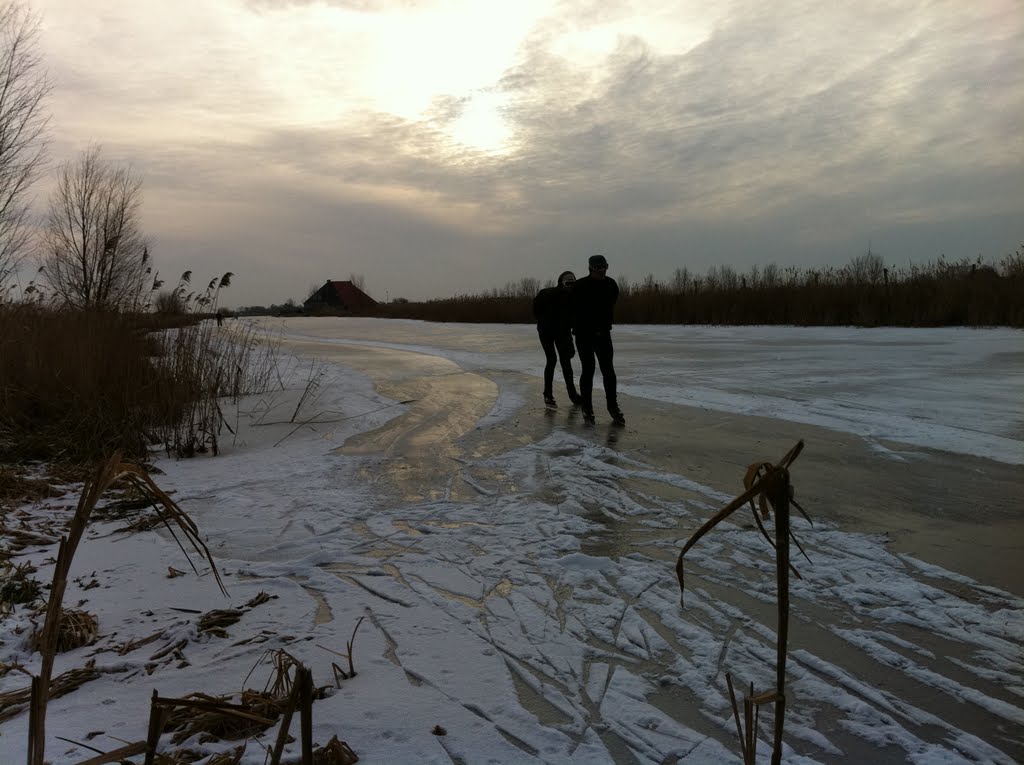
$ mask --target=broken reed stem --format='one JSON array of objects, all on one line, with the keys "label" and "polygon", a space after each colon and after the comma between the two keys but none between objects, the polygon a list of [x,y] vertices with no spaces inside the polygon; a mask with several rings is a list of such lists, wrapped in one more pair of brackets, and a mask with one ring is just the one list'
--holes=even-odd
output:
[{"label": "broken reed stem", "polygon": [[789,508],[790,482],[788,470],[784,468],[774,490],[774,503],[776,514],[777,594],[778,602],[776,692],[772,765],[781,765],[783,731],[786,703],[785,692],[788,643],[789,601],[789,561],[790,517]]},{"label": "broken reed stem", "polygon": [[356,675],[354,668],[353,655],[354,642],[358,629],[365,617],[366,616],[361,616],[357,621],[350,639],[347,643],[348,654],[349,672],[350,679]]},{"label": "broken reed stem", "polygon": [[166,718],[166,710],[158,704],[158,692],[154,689],[151,702],[151,711],[147,734],[144,765],[153,765],[160,736],[161,736]]},{"label": "broken reed stem", "polygon": [[288,702],[283,714],[279,729],[278,735],[270,760],[270,765],[280,765],[280,763],[284,748],[288,738],[288,733],[294,712],[300,701],[300,684],[297,672],[296,680],[293,684],[289,697]]},{"label": "broken reed stem", "polygon": [[41,662],[39,675],[33,679],[27,758],[28,765],[43,765],[45,750],[45,721],[54,659],[57,647],[62,603],[71,564],[91,513],[103,492],[112,480],[120,463],[120,452],[116,454],[98,469],[94,478],[86,483],[69,528],[68,535],[60,540],[58,554],[39,647]]},{"label": "broken reed stem", "polygon": [[[165,492],[159,489],[148,474],[137,466],[122,462],[122,455],[119,450],[98,467],[93,477],[86,482],[66,537],[61,538],[42,632],[38,645],[41,656],[40,674],[33,678],[30,706],[27,757],[27,765],[44,765],[46,711],[49,698],[50,683],[59,635],[62,605],[71,564],[94,508],[109,487],[124,477],[150,497],[159,516],[169,526],[168,517],[178,525],[196,550],[207,559],[222,593],[227,593],[211,553],[199,536],[198,527]],[[179,541],[179,546],[188,558],[188,553]]]},{"label": "broken reed stem", "polygon": [[749,761],[744,734],[734,688],[732,681],[731,674],[727,672],[726,677],[737,733],[738,739],[740,741],[741,749],[744,765],[748,765]]},{"label": "broken reed stem", "polygon": [[146,742],[141,741],[125,745],[115,750],[101,754],[87,760],[77,763],[77,765],[106,765],[128,761],[127,758],[133,757],[144,753],[146,746]]},{"label": "broken reed stem", "polygon": [[[726,675],[743,756],[745,763],[754,763],[756,759],[755,710],[759,711],[760,704],[774,700],[775,708],[772,765],[781,765],[785,710],[786,667],[788,648],[789,595],[789,573],[792,568],[794,576],[801,577],[790,561],[790,539],[792,535],[790,520],[790,504],[796,506],[807,519],[806,513],[793,501],[789,469],[804,447],[802,439],[776,464],[762,461],[751,464],[744,478],[746,490],[704,523],[683,546],[676,563],[676,572],[682,597],[685,590],[683,560],[686,553],[699,539],[741,507],[749,502],[759,529],[775,550],[777,583],[777,641],[776,690],[754,696],[752,683],[749,696],[744,698],[744,712],[745,728],[741,722],[730,675]],[[756,498],[764,517],[769,517],[769,506],[775,511],[775,540],[771,539],[760,520],[754,502]]]},{"label": "broken reed stem", "polygon": [[312,711],[313,683],[311,669],[301,665],[297,670],[297,683],[300,688],[300,704],[301,714],[300,719],[302,758],[302,765],[313,765]]},{"label": "broken reed stem", "polygon": [[749,692],[744,699],[744,714],[746,733],[746,744],[744,748],[745,765],[756,765],[756,744],[757,740],[753,720],[753,711],[754,707],[753,698],[753,683],[751,682],[749,688]]},{"label": "broken reed stem", "polygon": [[270,765],[279,765],[287,740],[292,718],[297,707],[300,712],[300,730],[302,757],[302,765],[313,765],[312,711],[313,691],[312,671],[304,665],[297,664],[295,678],[288,701],[282,717],[276,742],[270,758]]}]

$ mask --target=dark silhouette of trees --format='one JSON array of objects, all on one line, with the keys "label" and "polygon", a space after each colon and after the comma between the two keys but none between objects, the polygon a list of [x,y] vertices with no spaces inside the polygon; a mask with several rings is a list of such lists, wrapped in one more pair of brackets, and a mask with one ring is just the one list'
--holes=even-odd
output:
[{"label": "dark silhouette of trees", "polygon": [[30,203],[29,190],[43,168],[48,116],[44,111],[44,100],[52,88],[37,49],[39,19],[18,1],[0,4],[0,288],[7,281],[27,253],[30,230],[27,219]]},{"label": "dark silhouette of trees", "polygon": [[61,164],[57,186],[51,197],[44,235],[44,261],[45,277],[57,299],[66,305],[78,308],[106,310],[133,310],[142,308],[148,295],[151,266],[147,241],[142,232],[140,216],[142,180],[130,167],[120,167],[103,160],[99,147],[93,146],[85,151],[78,160]]}]

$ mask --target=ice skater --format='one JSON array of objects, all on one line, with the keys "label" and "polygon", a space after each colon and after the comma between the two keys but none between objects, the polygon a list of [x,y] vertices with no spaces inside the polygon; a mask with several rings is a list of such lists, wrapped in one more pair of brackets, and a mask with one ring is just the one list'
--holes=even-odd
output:
[{"label": "ice skater", "polygon": [[539,338],[546,357],[543,397],[545,405],[550,408],[556,408],[557,404],[553,396],[553,381],[556,362],[560,363],[569,399],[574,405],[579,404],[581,400],[576,388],[571,360],[575,354],[571,331],[571,291],[576,280],[573,271],[564,271],[558,277],[556,286],[540,290],[533,301],[533,311],[536,319]]},{"label": "ice skater", "polygon": [[580,390],[584,420],[592,424],[595,420],[592,397],[595,360],[600,366],[608,411],[614,423],[624,425],[626,420],[617,403],[617,380],[613,364],[614,351],[611,336],[614,306],[620,292],[615,280],[607,276],[608,262],[604,255],[594,255],[589,258],[588,265],[589,275],[575,282],[572,291],[572,327],[581,363]]}]

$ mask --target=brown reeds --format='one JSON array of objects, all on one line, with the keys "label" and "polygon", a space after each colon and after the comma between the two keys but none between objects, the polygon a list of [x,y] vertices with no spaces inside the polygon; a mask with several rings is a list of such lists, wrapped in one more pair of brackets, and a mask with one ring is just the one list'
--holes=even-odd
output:
[{"label": "brown reeds", "polygon": [[36,570],[32,563],[13,564],[9,562],[3,562],[3,570],[0,574],[0,614],[8,613],[14,606],[33,603],[41,597],[41,585],[32,575]]},{"label": "brown reeds", "polygon": [[230,701],[231,696],[212,696],[197,692],[183,698],[161,698],[154,691],[153,708],[171,710],[165,715],[161,712],[157,719],[164,719],[163,724],[151,723],[151,735],[158,737],[164,731],[172,733],[171,741],[179,744],[197,734],[206,740],[236,740],[258,735],[273,725],[282,713],[285,701],[253,691],[244,691],[238,704]]},{"label": "brown reeds", "polygon": [[[1024,326],[1024,247],[994,263],[976,259],[947,260],[943,257],[925,264],[892,262],[870,252],[852,259],[847,265],[804,268],[760,265],[741,273],[729,266],[716,266],[701,275],[681,266],[669,279],[656,280],[652,274],[634,283],[620,273],[613,274],[621,289],[615,317],[619,324],[716,324],[739,325],[784,324],[811,326]],[[536,280],[523,279],[489,291],[421,302],[397,300],[379,306],[376,314],[383,317],[478,323],[532,323],[531,303],[540,285]]]},{"label": "brown reeds", "polygon": [[313,765],[355,765],[360,759],[346,742],[340,740],[334,734],[327,744],[313,751]]},{"label": "brown reeds", "polygon": [[37,501],[42,499],[59,496],[61,492],[53,486],[50,481],[43,478],[35,478],[25,475],[25,469],[12,466],[0,465],[0,511],[11,509],[20,503]]},{"label": "brown reeds", "polygon": [[229,609],[215,609],[202,614],[197,625],[198,634],[206,634],[222,638],[228,637],[227,628],[237,623],[246,612],[257,606],[277,597],[262,591],[239,608]]},{"label": "brown reeds", "polygon": [[344,653],[334,651],[323,646],[317,646],[326,651],[347,660],[347,671],[334,662],[332,662],[332,669],[334,673],[336,686],[340,689],[342,680],[347,680],[355,677],[356,673],[354,666],[354,641],[359,627],[365,618],[365,616],[361,616],[357,621],[352,633],[351,637],[346,644],[347,651]]},{"label": "brown reeds", "polygon": [[229,426],[222,411],[220,399],[225,398],[237,402],[242,396],[267,390],[275,381],[278,341],[268,336],[252,324],[238,323],[219,328],[209,321],[158,335],[159,352],[152,362],[157,371],[161,386],[157,398],[166,409],[153,430],[156,439],[168,453],[183,458],[209,452],[217,455],[222,431]]},{"label": "brown reeds", "polygon": [[[58,622],[57,638],[54,645],[56,653],[63,653],[90,644],[95,641],[98,634],[98,622],[96,617],[88,612],[77,609],[62,609]],[[41,634],[36,636],[36,650],[41,650]]]},{"label": "brown reeds", "polygon": [[287,742],[291,720],[296,709],[300,709],[300,727],[302,758],[303,765],[313,765],[312,718],[313,682],[310,670],[299,664],[296,668],[295,679],[285,709],[278,736],[271,754],[270,765],[280,765],[284,747]]},{"label": "brown reeds", "polygon": [[[744,763],[750,765],[756,762],[756,733],[759,709],[762,704],[775,703],[772,765],[781,763],[786,700],[785,691],[788,648],[789,598],[789,573],[799,574],[790,562],[789,543],[793,537],[790,525],[790,504],[796,506],[806,519],[806,514],[794,501],[789,469],[803,449],[803,441],[799,441],[778,463],[759,461],[750,465],[744,478],[746,490],[714,515],[693,534],[682,548],[677,560],[676,571],[682,599],[685,589],[683,560],[687,551],[708,532],[739,509],[749,505],[758,528],[775,550],[777,587],[776,686],[773,690],[755,695],[753,685],[745,696],[742,720],[730,676],[726,677]],[[775,539],[770,537],[761,520],[771,516],[774,510]]]},{"label": "brown reeds", "polygon": [[119,452],[100,465],[84,487],[66,536],[61,538],[43,628],[37,642],[41,657],[40,673],[32,681],[28,742],[28,765],[43,765],[44,759],[46,710],[51,688],[50,680],[55,655],[59,645],[63,612],[62,603],[71,564],[94,508],[104,493],[115,483],[125,481],[151,496],[166,526],[187,556],[187,552],[170,524],[175,525],[197,552],[207,559],[221,591],[226,594],[220,575],[209,551],[198,535],[198,529],[193,522],[166,493],[162,491],[144,471],[135,465],[122,462]]},{"label": "brown reeds", "polygon": [[[95,660],[90,660],[84,667],[76,668],[67,671],[52,680],[49,687],[48,698],[58,698],[77,689],[82,685],[99,677],[101,673],[95,667]],[[0,693],[0,723],[18,715],[32,702],[33,690],[36,686],[36,678],[33,678],[30,686],[21,689]]]},{"label": "brown reeds", "polygon": [[182,698],[166,698],[153,691],[147,738],[144,749],[147,764],[159,762],[158,747],[163,732],[172,732],[172,743],[181,743],[198,734],[202,740],[235,740],[259,735],[280,720],[280,726],[274,746],[268,752],[270,765],[279,765],[289,734],[290,725],[295,712],[299,710],[302,759],[303,764],[340,762],[349,765],[359,760],[348,746],[334,737],[328,745],[317,751],[315,761],[312,738],[312,703],[316,695],[311,671],[284,650],[269,652],[273,665],[271,677],[263,691],[247,690],[242,692],[238,703],[231,701],[232,696],[212,696],[198,692]]},{"label": "brown reeds", "polygon": [[171,326],[154,333],[152,316],[50,309],[38,304],[0,304],[0,463],[21,463],[32,459],[87,464],[118,450],[135,459],[145,459],[154,444],[179,457],[218,451],[222,430],[229,429],[219,403],[222,397],[238,398],[276,384],[278,340],[251,324],[235,322],[225,328],[188,313],[165,319]]},{"label": "brown reeds", "polygon": [[148,399],[154,392],[158,376],[148,360],[148,348],[141,334],[133,331],[124,317],[112,314],[51,311],[34,305],[0,305],[0,461],[17,462],[33,459],[58,459],[68,462],[86,461],[119,449],[132,456],[144,456],[147,446]]}]

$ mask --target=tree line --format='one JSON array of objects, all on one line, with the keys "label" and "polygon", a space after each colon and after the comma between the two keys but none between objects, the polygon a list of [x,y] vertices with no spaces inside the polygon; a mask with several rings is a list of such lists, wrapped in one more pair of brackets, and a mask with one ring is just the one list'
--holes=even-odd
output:
[{"label": "tree line", "polygon": [[[615,312],[616,323],[749,325],[766,324],[845,326],[999,326],[1024,327],[1024,246],[995,263],[967,259],[951,260],[941,257],[927,264],[888,265],[880,255],[870,252],[854,258],[846,265],[817,268],[780,267],[771,263],[741,272],[727,265],[713,267],[701,275],[681,266],[665,281],[650,275],[637,281],[615,274],[621,293]],[[455,322],[532,323],[532,298],[541,287],[554,284],[526,277],[489,291],[421,302],[395,301],[379,306],[378,316]]]}]

